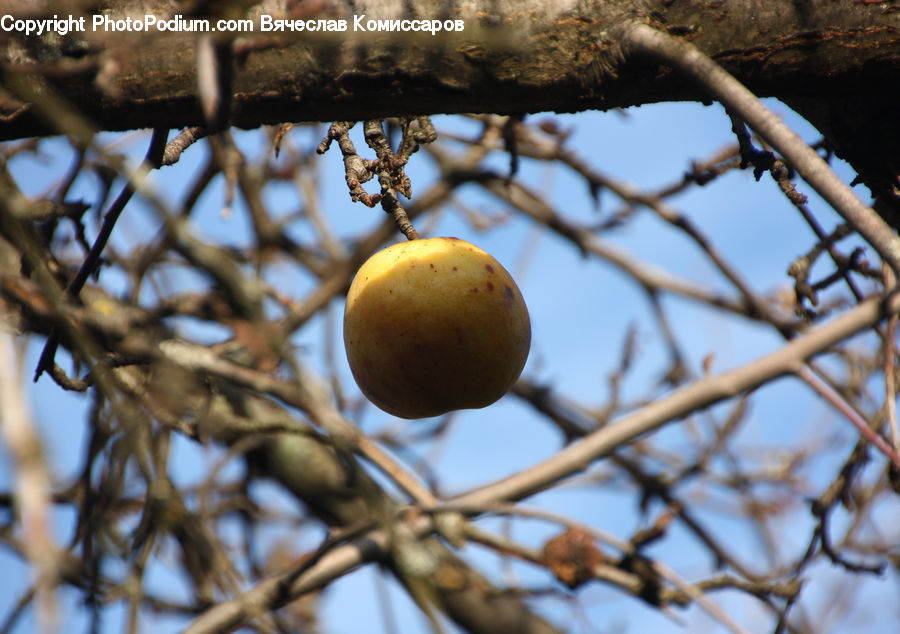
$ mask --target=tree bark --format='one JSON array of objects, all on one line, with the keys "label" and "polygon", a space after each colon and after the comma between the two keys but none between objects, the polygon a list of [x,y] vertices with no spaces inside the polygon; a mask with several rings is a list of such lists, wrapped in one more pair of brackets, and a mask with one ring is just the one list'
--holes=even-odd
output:
[{"label": "tree bark", "polygon": [[[900,13],[893,3],[834,2],[805,4],[786,0],[710,2],[554,2],[550,3],[465,1],[404,3],[397,0],[379,0],[288,3],[266,0],[240,16],[254,19],[254,33],[217,33],[212,36],[233,39],[233,56],[226,59],[233,92],[231,124],[247,128],[282,122],[352,120],[389,116],[466,112],[521,113],[545,111],[567,112],[622,107],[662,101],[707,100],[706,92],[656,64],[629,58],[617,28],[626,20],[643,20],[691,41],[759,95],[792,99],[827,99],[849,95],[894,104],[900,91]],[[0,102],[0,139],[65,132],[48,103],[54,93],[103,130],[199,125],[205,123],[197,97],[197,32],[106,32],[92,29],[91,15],[86,15],[85,33],[26,35],[17,30],[2,32],[3,92]],[[213,26],[223,15],[198,15],[173,2],[113,2],[105,13],[111,19],[154,14],[160,17],[208,18]],[[461,32],[371,32],[367,21],[391,19],[462,20]],[[260,17],[345,21],[347,31],[260,32]],[[64,19],[73,10],[62,5],[46,12]]]}]

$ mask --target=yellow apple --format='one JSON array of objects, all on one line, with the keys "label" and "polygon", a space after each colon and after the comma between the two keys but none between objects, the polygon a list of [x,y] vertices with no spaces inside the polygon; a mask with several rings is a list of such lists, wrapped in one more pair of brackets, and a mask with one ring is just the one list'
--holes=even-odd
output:
[{"label": "yellow apple", "polygon": [[387,247],[371,256],[360,268],[349,288],[344,315],[344,340],[349,366],[359,387],[369,400],[386,412],[404,418],[421,418],[439,415],[453,410],[485,407],[503,396],[520,374],[528,356],[531,337],[530,319],[523,297],[509,273],[490,254],[459,238],[440,237],[412,240]]}]

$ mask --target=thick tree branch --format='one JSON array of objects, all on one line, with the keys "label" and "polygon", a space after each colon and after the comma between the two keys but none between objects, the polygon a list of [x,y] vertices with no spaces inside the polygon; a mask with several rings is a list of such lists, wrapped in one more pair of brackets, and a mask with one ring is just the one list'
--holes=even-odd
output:
[{"label": "thick tree branch", "polygon": [[[499,6],[482,0],[404,3],[399,0],[334,0],[314,15],[284,15],[283,3],[266,0],[246,15],[254,21],[253,32],[220,33],[234,39],[233,124],[243,128],[292,121],[356,120],[441,113],[480,112],[513,113],[605,109],[661,101],[706,99],[705,92],[675,74],[641,62],[623,61],[620,42],[612,35],[624,20],[652,18],[673,33],[683,35],[759,95],[787,98],[876,95],[882,104],[897,100],[900,71],[900,16],[871,3],[829,3],[810,11],[789,0],[762,3],[746,0],[710,5],[691,2],[533,2],[509,0]],[[205,124],[197,94],[195,47],[201,34],[91,30],[91,15],[86,15],[86,32],[57,37],[6,33],[0,47],[5,71],[41,77],[73,107],[107,130],[145,127],[180,127]],[[59,132],[58,121],[42,120],[39,105],[9,86],[5,78],[0,108],[0,138],[7,139]],[[463,32],[372,32],[365,27],[369,19],[462,19]],[[346,32],[308,31],[293,34],[260,32],[260,17],[346,20]],[[160,1],[155,13],[162,18],[180,15],[178,5]],[[113,2],[106,14],[121,19],[133,2]],[[77,10],[65,3],[46,12],[66,16]],[[215,17],[185,15],[213,21]]]}]

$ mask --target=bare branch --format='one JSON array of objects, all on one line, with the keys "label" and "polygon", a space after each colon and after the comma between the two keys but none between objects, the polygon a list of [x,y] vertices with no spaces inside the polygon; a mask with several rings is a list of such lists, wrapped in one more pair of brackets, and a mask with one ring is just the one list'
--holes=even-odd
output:
[{"label": "bare branch", "polygon": [[894,294],[885,298],[870,299],[833,321],[797,338],[775,352],[727,373],[699,380],[648,406],[633,414],[594,432],[543,462],[505,479],[453,498],[456,504],[482,506],[491,502],[523,499],[570,475],[582,470],[593,461],[653,430],[694,410],[704,408],[757,387],[777,377],[794,372],[799,364],[863,329],[870,327],[900,311],[900,295]]},{"label": "bare branch", "polygon": [[626,36],[634,51],[651,56],[675,67],[702,85],[742,118],[762,137],[784,156],[789,165],[841,214],[875,249],[879,254],[896,272],[900,274],[900,239],[887,223],[857,197],[853,191],[836,176],[828,164],[795,133],[791,130],[752,93],[720,66],[696,48],[685,42],[644,24],[633,24]]}]

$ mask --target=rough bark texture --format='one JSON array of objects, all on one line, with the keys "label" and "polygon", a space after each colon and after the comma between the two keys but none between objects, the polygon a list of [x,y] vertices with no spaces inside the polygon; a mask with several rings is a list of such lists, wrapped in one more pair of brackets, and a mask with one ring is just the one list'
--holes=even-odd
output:
[{"label": "rough bark texture", "polygon": [[[900,9],[895,2],[798,2],[794,0],[705,2],[635,0],[631,2],[551,2],[460,0],[406,3],[395,0],[264,0],[248,9],[249,1],[225,4],[132,0],[108,3],[103,12],[113,19],[147,15],[190,19],[253,18],[254,32],[215,34],[234,42],[230,53],[220,58],[217,85],[231,86],[232,101],[216,113],[216,123],[248,128],[285,122],[351,120],[390,116],[471,112],[515,114],[545,111],[570,112],[670,101],[709,99],[704,90],[654,62],[629,56],[619,28],[627,20],[642,20],[691,41],[760,96],[777,96],[793,106],[824,133],[840,157],[850,160],[878,200],[881,213],[895,225],[900,212],[900,128],[892,112],[900,93]],[[0,140],[73,131],[60,114],[69,105],[102,130],[123,130],[146,127],[178,128],[206,123],[198,97],[198,33],[112,32],[91,29],[91,15],[101,9],[87,6],[85,33],[29,35],[14,31],[0,31]],[[463,32],[423,33],[362,31],[370,19],[462,19]],[[345,32],[261,33],[261,16],[306,20],[345,20]],[[51,4],[30,17],[81,15],[69,3]],[[25,9],[12,2],[9,13],[27,18]],[[215,51],[229,51],[219,39]]]},{"label": "rough bark texture", "polygon": [[[470,112],[513,113],[602,109],[661,101],[705,99],[704,93],[658,65],[624,60],[616,27],[627,19],[644,19],[692,41],[759,94],[791,98],[830,98],[849,94],[877,96],[883,103],[894,101],[900,92],[900,13],[893,3],[809,2],[573,2],[534,3],[517,0],[496,3],[459,1],[403,3],[395,0],[355,2],[263,2],[242,15],[257,16],[257,30],[251,34],[235,34],[233,124],[246,127],[290,121],[359,120],[375,116]],[[89,29],[83,34],[28,36],[16,32],[3,33],[4,85],[0,139],[57,132],[29,102],[43,89],[28,95],[8,85],[11,72],[41,78],[101,128],[111,130],[159,126],[180,127],[204,122],[196,95],[196,33],[106,33]],[[354,32],[354,16],[366,19],[443,18],[464,20],[464,32],[431,34]],[[259,14],[310,19],[346,19],[347,32],[305,32],[288,36],[258,32]],[[113,17],[150,13],[191,17],[188,7],[173,3],[149,2],[105,10]],[[74,9],[57,7],[45,13],[67,15]]]}]

